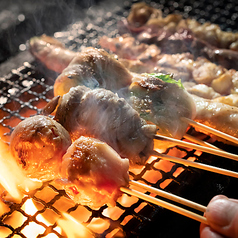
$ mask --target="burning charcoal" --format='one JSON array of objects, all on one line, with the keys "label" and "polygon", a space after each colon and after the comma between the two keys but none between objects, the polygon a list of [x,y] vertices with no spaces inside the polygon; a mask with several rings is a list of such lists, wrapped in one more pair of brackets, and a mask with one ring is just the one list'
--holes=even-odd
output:
[{"label": "burning charcoal", "polygon": [[148,125],[130,105],[122,98],[120,98],[115,94],[108,90],[101,88],[92,90],[83,86],[76,86],[78,87],[71,88],[69,92],[63,96],[57,109],[55,119],[67,129],[73,138],[77,138],[83,135],[92,136],[100,139],[106,142],[122,156],[130,159],[131,164],[142,164],[146,161],[153,146],[153,136],[155,133],[156,127],[153,125]]},{"label": "burning charcoal", "polygon": [[26,119],[18,124],[15,128],[11,135],[10,148],[13,155],[17,161],[20,166],[24,169],[29,177],[40,179],[50,179],[54,178],[57,174],[59,165],[61,163],[62,157],[71,143],[70,135],[59,123],[54,120],[50,118],[45,116],[38,115]]},{"label": "burning charcoal", "polygon": [[89,206],[92,208],[98,208],[106,204],[110,206],[114,206],[117,199],[122,193],[119,188],[123,186],[128,186],[129,182],[129,175],[128,171],[129,167],[129,163],[128,159],[123,159],[109,146],[105,143],[96,139],[82,136],[78,139],[68,148],[67,152],[63,157],[61,172],[62,177],[61,182],[68,195],[77,203]]}]

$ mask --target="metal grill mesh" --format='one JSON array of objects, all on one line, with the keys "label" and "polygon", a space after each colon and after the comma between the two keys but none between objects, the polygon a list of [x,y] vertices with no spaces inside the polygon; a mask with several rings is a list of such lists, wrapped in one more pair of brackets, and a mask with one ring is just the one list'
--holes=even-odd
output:
[{"label": "metal grill mesh", "polygon": [[[65,237],[64,233],[56,229],[58,219],[62,217],[62,212],[67,212],[88,227],[96,237],[147,237],[157,231],[158,237],[172,237],[172,234],[183,235],[183,237],[198,237],[198,228],[199,224],[163,209],[134,198],[125,195],[130,201],[129,205],[124,203],[123,199],[119,200],[115,209],[110,216],[110,209],[105,206],[98,210],[94,210],[74,203],[70,200],[63,190],[57,189],[53,183],[46,183],[40,188],[24,197],[20,203],[15,203],[8,200],[5,193],[2,194],[0,217],[0,232],[7,237],[26,237],[28,226],[33,223],[42,228],[40,234],[34,237],[46,237],[51,233],[58,237]],[[40,113],[40,111],[53,96],[53,83],[56,75],[43,67],[39,62],[26,63],[21,67],[14,70],[8,75],[0,79],[0,130],[2,134],[1,140],[8,144],[13,129],[19,122],[27,117]],[[170,191],[206,205],[210,198],[216,194],[228,192],[227,196],[232,194],[228,188],[236,183],[225,176],[215,175],[156,159],[146,164],[140,171],[131,171],[130,175],[136,180],[140,180],[149,185]],[[117,35],[117,21],[122,17],[127,15],[132,2],[124,2],[124,6],[115,6],[109,12],[103,3],[101,7],[92,8],[87,11],[86,18],[71,25],[64,31],[54,33],[55,37],[64,43],[72,50],[79,50],[83,47],[90,46],[97,46],[97,39],[104,34],[112,37]],[[205,8],[216,4],[199,1],[184,1],[178,3],[173,1],[160,1],[160,3],[153,3],[155,7],[161,7],[165,14],[175,11],[183,12],[184,16],[192,15],[201,20],[209,17],[206,12],[202,14]],[[228,162],[223,159],[219,160],[214,156],[201,154],[191,149],[191,151],[176,147],[165,152],[184,158],[194,157],[198,161],[203,161],[229,169],[238,167],[232,162]],[[24,206],[29,200],[33,200],[38,210],[32,214],[25,211]],[[235,18],[233,22],[223,21],[222,28],[233,29]],[[103,231],[99,231],[96,225],[99,221],[105,224]],[[49,224],[47,225],[38,218],[40,214],[47,218]],[[184,228],[179,228],[180,224],[185,225],[188,232],[183,232]],[[174,176],[180,170],[185,170],[179,177]],[[177,233],[172,233],[170,226],[174,227]],[[215,20],[221,19],[213,14]],[[234,150],[233,146],[225,149]],[[222,14],[215,10],[217,15]],[[233,6],[231,1],[228,6]],[[205,190],[207,195],[202,195]],[[206,184],[208,177],[210,182]],[[220,148],[224,145],[219,143]],[[170,182],[169,186],[165,185]]]}]

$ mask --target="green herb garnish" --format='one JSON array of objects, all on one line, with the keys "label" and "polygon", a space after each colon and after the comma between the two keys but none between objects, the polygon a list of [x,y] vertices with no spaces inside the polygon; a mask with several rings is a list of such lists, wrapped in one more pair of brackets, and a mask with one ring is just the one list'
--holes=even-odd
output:
[{"label": "green herb garnish", "polygon": [[180,78],[177,82],[175,79],[174,79],[169,75],[157,73],[151,73],[147,75],[155,76],[155,77],[160,79],[164,81],[164,82],[176,84],[181,88],[184,89],[184,86],[183,86]]}]

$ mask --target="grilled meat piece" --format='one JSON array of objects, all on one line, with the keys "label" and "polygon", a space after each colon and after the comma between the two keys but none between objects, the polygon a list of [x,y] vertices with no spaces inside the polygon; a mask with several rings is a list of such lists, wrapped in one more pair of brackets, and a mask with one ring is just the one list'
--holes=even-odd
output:
[{"label": "grilled meat piece", "polygon": [[10,148],[13,155],[17,161],[20,166],[25,170],[28,176],[32,178],[43,179],[51,179],[57,176],[59,165],[62,161],[62,157],[68,148],[71,144],[71,139],[69,134],[59,123],[49,117],[38,115],[26,119],[18,124],[15,128],[11,135]]},{"label": "grilled meat piece", "polygon": [[[193,98],[196,104],[196,116],[194,120],[221,131],[222,132],[226,133],[235,137],[238,137],[238,108],[233,106],[228,105],[223,103],[212,100],[201,98],[194,95]],[[205,134],[207,134],[206,131]]]},{"label": "grilled meat piece", "polygon": [[144,3],[136,3],[132,5],[131,10],[127,18],[127,22],[133,31],[141,30],[145,27],[155,25],[159,29],[164,28],[172,34],[179,31],[181,28],[189,30],[195,37],[212,45],[218,48],[226,49],[230,49],[234,51],[238,51],[238,33],[223,31],[221,29],[218,25],[208,22],[203,24],[194,19],[186,18],[188,19],[183,19],[182,15],[176,14],[170,14],[164,17],[160,9],[156,9]]},{"label": "grilled meat piece", "polygon": [[141,119],[139,115],[126,101],[110,91],[102,88],[92,90],[84,86],[76,86],[78,87],[71,88],[69,92],[63,96],[58,107],[55,115],[55,119],[66,128],[74,139],[79,137],[82,135],[92,136],[106,142],[122,156],[130,159],[131,164],[143,164],[147,159],[153,147],[153,136],[155,133],[156,127],[153,125],[147,125],[145,121]]},{"label": "grilled meat piece", "polygon": [[[220,27],[214,24],[207,23],[203,24],[198,23],[196,20],[190,19],[182,19],[182,16],[177,14],[171,14],[163,18],[162,13],[155,15],[156,10],[143,3],[136,3],[132,8],[130,13],[127,19],[123,19],[119,24],[119,30],[121,34],[129,33],[132,34],[141,42],[149,44],[156,44],[161,48],[162,52],[172,54],[177,53],[188,52],[192,53],[195,57],[203,56],[210,60],[227,68],[231,68],[238,69],[237,58],[238,60],[238,34],[234,33],[221,31]],[[146,15],[143,21],[138,23],[138,16],[145,11]]]},{"label": "grilled meat piece", "polygon": [[213,88],[208,86],[204,84],[197,84],[190,82],[184,82],[183,85],[187,91],[188,92],[197,96],[208,99],[213,99],[221,96],[221,95],[213,90]]},{"label": "grilled meat piece", "polygon": [[[225,95],[232,93],[236,93],[238,86],[238,74],[236,70],[232,69],[228,70],[220,65],[215,64],[203,57],[200,57],[195,60],[193,56],[189,53],[175,54],[155,54],[156,50],[153,50],[147,47],[145,52],[140,52],[136,59],[136,54],[134,54],[134,58],[128,59],[123,58],[119,58],[119,61],[128,69],[133,72],[138,73],[156,73],[171,74],[177,80],[181,79],[183,83],[184,82],[195,82],[199,84],[205,84],[210,87],[216,92],[220,94]],[[100,42],[104,42],[101,45],[112,51],[117,54],[118,53],[123,56],[124,47],[123,44],[128,44],[128,36],[122,36],[118,38],[108,38],[104,36]],[[134,44],[131,44],[131,51],[134,52],[133,48],[135,47],[135,52],[137,47],[139,47],[138,43]],[[120,38],[120,51],[115,46],[119,40]],[[140,58],[146,51],[148,57],[144,57],[144,59]],[[110,44],[105,43],[110,41]],[[154,48],[154,45],[150,45]],[[144,43],[140,43],[144,45]],[[129,42],[133,41],[131,40]]]},{"label": "grilled meat piece", "polygon": [[54,87],[54,96],[62,95],[68,92],[70,88],[75,86],[82,85],[86,86],[92,89],[99,87],[105,88],[115,92],[124,87],[130,85],[132,76],[126,68],[119,62],[114,58],[108,54],[105,50],[89,47],[84,50],[75,57],[71,62],[68,67],[64,69],[61,75],[59,75],[55,82]]},{"label": "grilled meat piece", "polygon": [[115,150],[105,143],[96,139],[82,136],[78,139],[68,148],[67,152],[63,157],[61,169],[61,174],[63,187],[71,198],[77,203],[89,206],[92,208],[96,209],[106,204],[114,207],[116,199],[122,195],[122,193],[119,188],[123,186],[128,186],[129,182],[129,175],[128,171],[129,167],[129,163],[128,159],[122,159]]},{"label": "grilled meat piece", "polygon": [[[148,121],[155,123],[159,129],[159,133],[179,139],[181,139],[185,133],[188,125],[179,118],[184,117],[192,119],[194,118],[196,109],[195,104],[189,94],[182,88],[175,83],[171,83],[165,82],[158,77],[151,75],[145,74],[137,75],[133,78],[133,82],[128,89],[131,91],[132,95],[130,99],[132,103],[134,109],[138,111],[141,117]],[[167,75],[161,75],[161,77],[170,77]]]},{"label": "grilled meat piece", "polygon": [[127,34],[125,35],[114,38],[110,38],[106,36],[101,37],[99,41],[100,46],[105,49],[107,49],[111,51],[116,54],[119,58],[134,60],[138,59],[142,61],[152,61],[154,57],[157,57],[161,52],[159,48],[155,45],[149,45],[138,41],[133,37]]},{"label": "grilled meat piece", "polygon": [[72,51],[65,48],[63,44],[54,38],[48,36],[44,34],[44,35],[37,37],[35,37],[31,38],[29,44],[31,53],[39,60],[48,68],[59,73],[61,73],[69,64],[76,55],[77,53]]}]

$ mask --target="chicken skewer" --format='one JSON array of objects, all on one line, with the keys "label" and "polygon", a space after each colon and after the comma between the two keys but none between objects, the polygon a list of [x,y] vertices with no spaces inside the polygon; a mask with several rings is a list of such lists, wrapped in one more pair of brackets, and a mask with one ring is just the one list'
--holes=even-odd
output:
[{"label": "chicken skewer", "polygon": [[[55,94],[59,93],[61,95],[69,90],[70,87],[75,86],[79,84],[94,87],[92,88],[99,86],[108,88],[112,90],[116,90],[119,88],[130,84],[131,81],[138,77],[139,76],[131,77],[134,75],[132,75],[128,72],[124,70],[125,71],[121,70],[124,68],[118,62],[116,63],[114,61],[111,57],[104,52],[103,53],[104,57],[106,61],[110,62],[114,62],[112,65],[118,65],[117,68],[119,67],[120,69],[119,71],[115,70],[113,70],[118,77],[119,79],[122,74],[118,72],[124,72],[122,75],[125,75],[125,79],[122,83],[115,87],[116,84],[111,82],[107,83],[108,79],[109,78],[105,78],[104,83],[100,84],[100,80],[97,79],[103,77],[102,74],[98,74],[97,71],[99,72],[105,72],[107,76],[107,73],[108,67],[102,69],[104,70],[100,71],[100,67],[105,67],[103,65],[103,64],[99,67],[100,66],[93,66],[93,77],[96,77],[95,78],[94,82],[98,82],[93,86],[90,82],[86,82],[87,80],[87,76],[85,80],[82,74],[78,72],[74,73],[70,70],[71,74],[70,73],[67,77],[65,72],[62,77],[61,74],[58,78],[58,82],[56,79],[55,87],[57,88],[56,84],[57,85],[61,85],[62,86],[58,86],[63,90],[56,90]],[[88,51],[86,51],[80,55],[81,54],[78,54],[74,61],[78,62],[75,67],[80,69],[80,65],[84,65],[84,57],[88,58],[93,57],[93,59],[97,59],[97,54],[103,54],[98,52],[98,50],[90,48]],[[131,88],[132,88],[138,85],[138,83],[134,81],[130,87]],[[98,62],[103,59],[104,58],[100,56],[98,59]],[[72,67],[76,65],[72,61],[70,64]],[[90,64],[86,63],[86,68],[88,68]],[[183,130],[181,130],[184,135],[185,133],[184,128]],[[150,117],[150,118],[151,119],[156,117]],[[113,77],[117,79],[117,76]],[[188,123],[184,123],[185,126]],[[180,122],[181,126],[183,123]],[[37,41],[35,43],[37,46]],[[85,55],[86,53],[87,57]],[[59,54],[58,57],[60,57]],[[135,88],[138,89],[138,87]],[[88,62],[90,61],[85,61]],[[185,127],[180,127],[183,128]],[[181,139],[181,134],[180,137]]]},{"label": "chicken skewer", "polygon": [[159,205],[201,222],[206,222],[205,218],[189,211],[144,194],[133,189],[128,188],[129,184],[134,186],[136,188],[142,188],[154,193],[203,212],[207,209],[201,205],[171,194],[165,192],[158,189],[147,186],[132,180],[129,181],[129,173],[128,175],[129,164],[127,159],[121,159],[119,155],[114,150],[104,143],[96,139],[82,136],[74,142],[69,148],[62,160],[61,173],[62,178],[61,181],[65,190],[74,201],[83,205],[87,205],[93,208],[101,207],[105,203],[111,206],[115,205],[115,202],[122,192],[141,198],[146,201]]},{"label": "chicken skewer", "polygon": [[[224,32],[216,25],[211,25],[207,24],[201,25],[197,21],[189,19],[182,19],[182,16],[174,14],[169,15],[164,19],[160,11],[149,6],[144,3],[139,3],[134,5],[127,19],[123,19],[119,24],[119,33],[128,33],[132,34],[141,42],[146,42],[153,43],[160,46],[163,52],[172,54],[184,52],[190,52],[196,56],[194,57],[204,56],[210,60],[212,60],[216,63],[223,65],[227,68],[233,68],[237,69],[237,60],[238,56],[237,49],[238,35],[232,33]],[[214,42],[218,39],[218,45],[214,47]],[[205,32],[209,32],[209,34],[205,34]],[[141,21],[140,16],[143,20]]]},{"label": "chicken skewer", "polygon": [[[148,157],[153,154],[153,142],[152,138],[159,139],[162,146],[166,146],[165,140],[170,142],[170,143],[200,150],[209,153],[236,160],[238,160],[238,156],[227,152],[197,145],[182,141],[169,137],[155,135],[155,128],[153,125],[143,124],[136,111],[132,109],[125,100],[122,100],[110,91],[103,89],[97,89],[91,90],[83,86],[78,86],[70,90],[70,92],[64,95],[58,107],[54,118],[63,125],[75,139],[82,135],[87,135],[96,137],[104,141],[110,145],[123,157],[129,158],[131,165],[144,164]],[[191,166],[235,177],[237,177],[237,172],[227,171],[217,168],[213,168],[206,165],[200,165],[194,161]],[[187,162],[181,159],[177,162],[186,164]],[[101,109],[103,109],[105,113],[102,117]],[[133,128],[129,125],[133,122]],[[126,128],[132,128],[132,131],[131,131]],[[120,137],[118,133],[122,133]]]},{"label": "chicken skewer", "polygon": [[[62,159],[62,163],[59,166],[59,174],[56,178],[56,183],[60,184],[74,201],[95,208],[100,207],[106,203],[110,206],[115,205],[115,202],[122,192],[129,194],[163,207],[201,222],[206,223],[206,218],[169,203],[144,194],[135,190],[128,188],[130,182],[132,186],[145,189],[148,191],[177,202],[197,210],[204,212],[206,208],[204,206],[154,188],[144,185],[132,180],[129,182],[129,176],[128,171],[129,167],[129,163],[127,159],[123,159],[108,145],[94,138],[90,138],[82,136],[71,144]],[[30,155],[29,151],[25,150],[26,157]],[[30,172],[33,173],[35,168],[30,168]],[[38,120],[42,120],[42,116],[40,116]],[[12,141],[14,141],[15,136],[13,135]],[[33,117],[33,121],[37,120]],[[19,131],[18,127],[15,131]],[[30,146],[27,150],[31,150]],[[29,170],[29,167],[24,169]],[[29,159],[25,158],[27,162]]]}]

